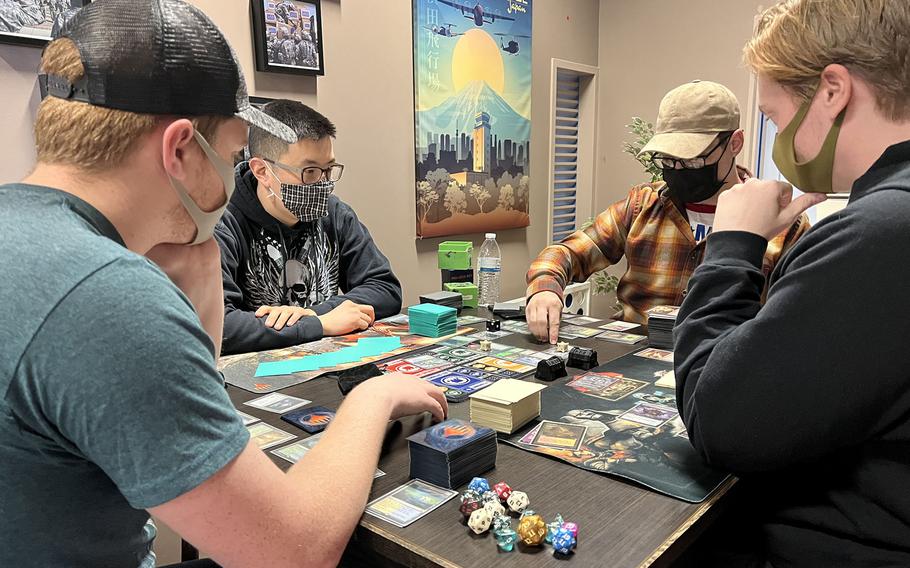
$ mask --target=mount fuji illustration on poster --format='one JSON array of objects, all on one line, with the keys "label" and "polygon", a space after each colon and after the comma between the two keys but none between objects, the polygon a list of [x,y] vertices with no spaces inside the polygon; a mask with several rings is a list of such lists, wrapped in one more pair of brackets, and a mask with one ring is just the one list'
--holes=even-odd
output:
[{"label": "mount fuji illustration on poster", "polygon": [[528,209],[530,182],[531,32],[532,0],[413,0],[414,20],[417,234],[421,237],[434,237],[527,227],[530,222]]}]

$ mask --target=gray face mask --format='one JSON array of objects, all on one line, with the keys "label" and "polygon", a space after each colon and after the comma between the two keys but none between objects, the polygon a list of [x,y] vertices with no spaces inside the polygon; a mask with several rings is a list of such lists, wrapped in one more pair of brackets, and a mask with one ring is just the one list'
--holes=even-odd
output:
[{"label": "gray face mask", "polygon": [[194,132],[194,137],[215,169],[223,183],[225,195],[224,205],[210,212],[202,211],[190,196],[185,186],[180,181],[169,176],[170,181],[184,207],[196,226],[197,230],[196,237],[191,245],[199,244],[212,238],[216,226],[227,206],[235,189],[235,182],[234,169],[231,164],[218,155],[201,134]]},{"label": "gray face mask", "polygon": [[[281,200],[284,205],[299,221],[308,222],[314,221],[326,216],[328,212],[328,198],[334,192],[335,182],[326,180],[311,184],[302,185],[298,184],[284,184],[272,169],[268,166],[270,172],[280,184],[281,192]],[[270,193],[275,196],[274,192],[269,189]]]}]

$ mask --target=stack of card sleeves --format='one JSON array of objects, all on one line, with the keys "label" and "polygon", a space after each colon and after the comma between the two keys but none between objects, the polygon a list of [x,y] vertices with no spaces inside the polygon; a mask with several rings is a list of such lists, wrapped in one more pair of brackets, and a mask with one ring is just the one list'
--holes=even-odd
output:
[{"label": "stack of card sleeves", "polygon": [[649,346],[657,348],[671,350],[674,348],[673,332],[679,310],[679,307],[673,306],[658,306],[647,311],[648,319]]},{"label": "stack of card sleeves", "polygon": [[457,329],[457,310],[451,307],[432,304],[419,304],[408,308],[409,324],[410,333],[428,337],[441,337],[455,333]]},{"label": "stack of card sleeves", "polygon": [[436,485],[452,489],[466,484],[472,479],[495,467],[497,448],[497,438],[494,430],[457,419],[451,419],[426,429],[408,438],[410,457],[410,477],[420,479]]}]

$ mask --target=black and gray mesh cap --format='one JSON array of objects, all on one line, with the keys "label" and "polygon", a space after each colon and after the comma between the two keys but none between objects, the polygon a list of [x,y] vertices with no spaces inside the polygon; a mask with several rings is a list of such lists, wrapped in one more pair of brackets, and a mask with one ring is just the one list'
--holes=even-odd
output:
[{"label": "black and gray mesh cap", "polygon": [[85,70],[85,76],[73,84],[60,76],[47,76],[48,94],[60,98],[85,102],[93,105],[136,113],[187,116],[235,116],[291,144],[299,140],[292,128],[251,106],[243,73],[232,49],[216,25],[198,9],[180,0],[96,0],[81,10],[62,30],[59,37],[71,39],[77,47]]}]

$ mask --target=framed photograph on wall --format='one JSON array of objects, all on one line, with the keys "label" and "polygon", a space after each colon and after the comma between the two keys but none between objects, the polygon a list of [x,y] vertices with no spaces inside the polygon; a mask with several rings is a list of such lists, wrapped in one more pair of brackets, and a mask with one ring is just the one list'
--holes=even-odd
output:
[{"label": "framed photograph on wall", "polygon": [[253,41],[256,57],[256,67],[258,71],[310,75],[324,75],[324,66],[320,0],[251,0]]},{"label": "framed photograph on wall", "polygon": [[40,46],[46,45],[65,23],[70,19],[83,7],[89,4],[92,0],[0,0],[0,43]]}]

